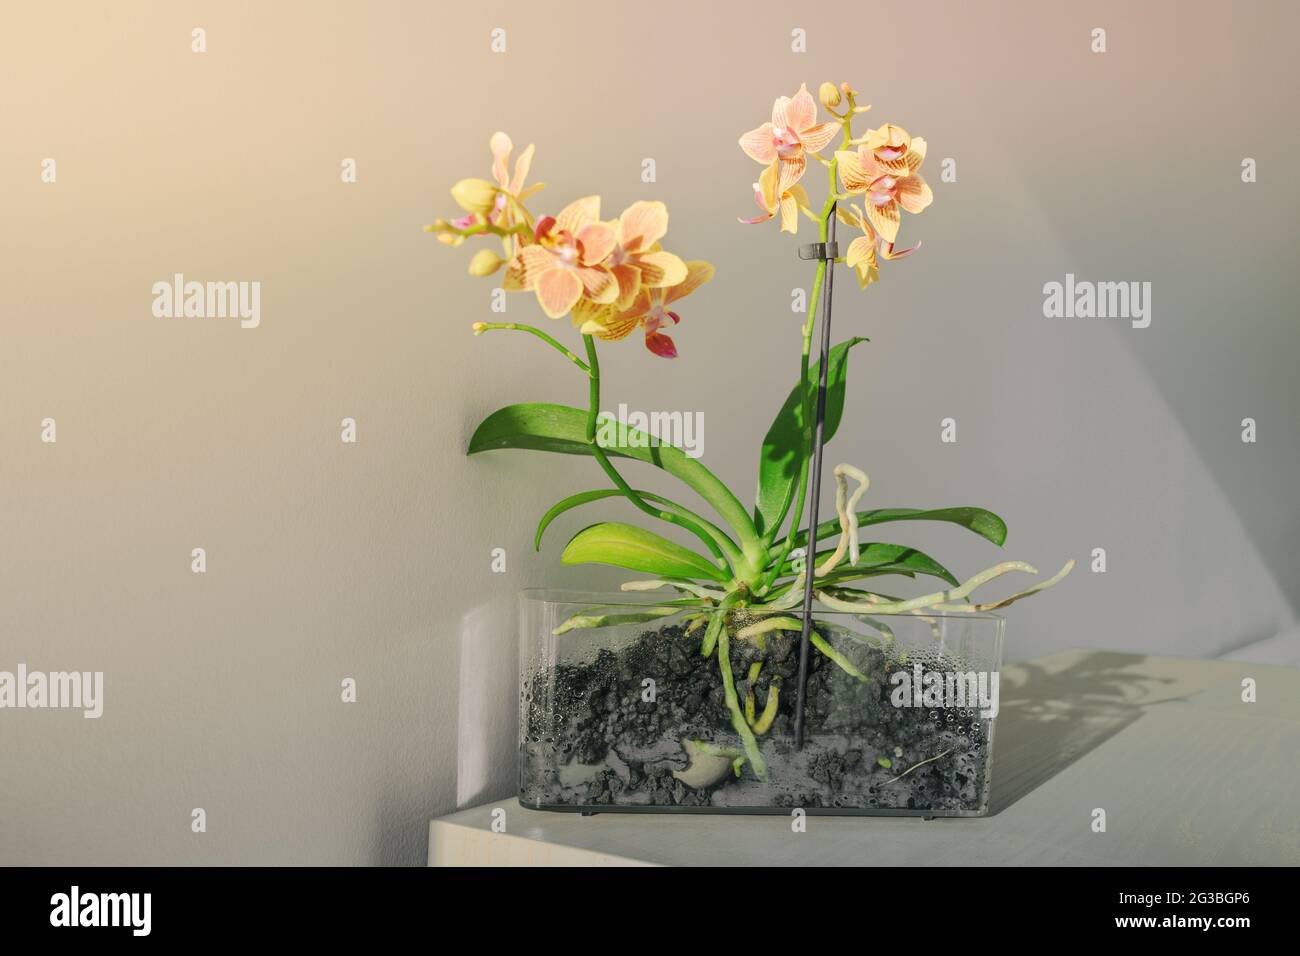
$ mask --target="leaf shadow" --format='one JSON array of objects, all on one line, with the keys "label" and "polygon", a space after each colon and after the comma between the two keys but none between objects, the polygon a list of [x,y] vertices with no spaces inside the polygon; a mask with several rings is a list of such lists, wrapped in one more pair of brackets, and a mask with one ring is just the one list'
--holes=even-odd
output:
[{"label": "leaf shadow", "polygon": [[995,815],[1019,800],[1136,721],[1150,708],[1188,696],[1160,696],[1158,688],[1176,681],[1133,671],[1147,659],[1142,655],[1097,650],[1085,654],[1061,670],[1050,671],[1034,662],[1015,665],[1024,678],[1008,684],[1008,674],[1004,672],[994,739],[990,812]]}]

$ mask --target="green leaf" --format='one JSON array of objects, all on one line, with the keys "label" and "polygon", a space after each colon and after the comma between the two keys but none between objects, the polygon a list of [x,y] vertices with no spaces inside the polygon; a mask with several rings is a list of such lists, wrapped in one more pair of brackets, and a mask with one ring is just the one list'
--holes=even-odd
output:
[{"label": "green leaf", "polygon": [[[525,449],[577,455],[592,455],[592,449],[586,438],[586,412],[572,407],[541,403],[509,405],[491,414],[480,424],[471,438],[467,454],[471,455],[494,449]],[[617,423],[602,428],[615,427],[614,442],[602,441],[601,446],[609,456],[636,459],[659,467],[685,483],[711,504],[743,541],[755,546],[757,537],[747,511],[731,491],[699,461],[686,455],[682,449],[660,442],[648,433]]]},{"label": "green leaf", "polygon": [[[955,507],[929,510],[901,508],[879,509],[857,513],[859,528],[869,525],[895,521],[916,520],[942,521],[957,524],[978,534],[997,545],[1003,545],[1007,535],[1006,522],[993,512],[977,507]],[[840,529],[837,519],[818,525],[818,539],[839,533]],[[807,531],[801,531],[795,538],[794,547],[803,547],[807,541]]]},{"label": "green leaf", "polygon": [[[625,497],[623,492],[616,488],[607,488],[574,494],[556,503],[543,515],[536,530],[534,544],[536,550],[540,550],[540,544],[545,531],[555,518],[568,511],[585,504],[595,501],[615,497]],[[735,549],[735,544],[725,533],[710,522],[686,508],[662,496],[643,490],[637,490],[636,494],[645,500],[658,504],[669,510],[694,520],[729,553]]]},{"label": "green leaf", "polygon": [[[804,453],[804,425],[803,406],[806,393],[810,408],[815,410],[820,370],[820,362],[812,364],[806,389],[796,385],[787,398],[765,436],[760,461],[757,500],[754,512],[754,522],[760,534],[775,533],[795,492],[800,464]],[[855,345],[868,340],[863,337],[853,337],[834,346],[830,351],[827,381],[826,409],[823,430],[823,442],[829,442],[837,430],[842,417],[845,395],[848,351]]]},{"label": "green leaf", "polygon": [[642,528],[617,522],[606,522],[584,528],[568,542],[560,558],[564,564],[600,563],[658,575],[689,579],[706,579],[723,582],[728,581],[728,575],[705,558],[682,546]]},{"label": "green leaf", "polygon": [[[590,502],[616,496],[622,496],[623,492],[616,488],[611,488],[579,493],[565,498],[553,505],[543,516],[539,522],[535,535],[534,544],[535,550],[540,550],[541,541],[545,531],[553,520],[563,513]],[[645,492],[637,492],[644,497]]]},{"label": "green leaf", "polygon": [[[923,552],[908,546],[885,543],[866,543],[861,546],[858,563],[854,564],[843,562],[825,578],[818,577],[818,581],[837,581],[863,576],[863,572],[906,572],[926,574],[939,578],[955,586],[961,583],[944,566]],[[828,550],[818,554],[815,564],[820,565],[832,552]],[[782,574],[793,574],[792,563],[788,560],[782,569]]]},{"label": "green leaf", "polygon": [[[507,406],[494,412],[482,421],[471,438],[467,454],[471,455],[493,449],[527,449],[579,455],[591,455],[591,450],[585,438],[586,413],[579,409],[566,406],[541,403],[528,403]],[[644,460],[653,460],[648,453],[666,450],[662,447],[644,449]],[[607,448],[610,455],[628,456],[624,449]]]}]

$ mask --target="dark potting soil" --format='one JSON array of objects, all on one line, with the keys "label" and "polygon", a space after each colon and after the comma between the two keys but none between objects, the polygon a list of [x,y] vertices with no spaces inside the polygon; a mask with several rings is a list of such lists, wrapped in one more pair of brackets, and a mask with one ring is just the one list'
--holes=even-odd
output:
[{"label": "dark potting soil", "polygon": [[[527,730],[522,745],[521,804],[534,807],[795,808],[980,812],[987,797],[988,725],[975,709],[894,707],[890,674],[913,668],[921,656],[901,657],[892,649],[824,635],[869,680],[862,682],[810,647],[804,748],[797,752],[793,744],[798,652],[798,635],[768,633],[764,650],[749,640],[731,640],[730,656],[737,694],[744,707],[751,662],[764,662],[753,688],[759,715],[775,682],[780,709],[769,731],[758,738],[770,779],[761,782],[747,762],[738,776],[719,759],[700,756],[692,774],[692,741],[704,741],[716,751],[744,752],[726,706],[716,652],[706,660],[699,653],[701,630],[688,636],[680,625],[645,631],[638,640],[618,650],[601,649],[590,663],[565,663],[530,675],[522,702]],[[960,663],[932,655],[920,662],[924,672],[962,670]]]}]

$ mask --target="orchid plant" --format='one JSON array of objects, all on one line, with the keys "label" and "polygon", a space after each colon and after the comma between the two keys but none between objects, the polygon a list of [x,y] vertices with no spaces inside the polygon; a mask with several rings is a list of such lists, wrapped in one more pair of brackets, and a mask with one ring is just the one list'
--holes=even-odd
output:
[{"label": "orchid plant", "polygon": [[[505,290],[532,293],[549,319],[569,317],[581,340],[580,354],[537,325],[476,321],[474,334],[504,330],[528,333],[562,356],[587,380],[587,408],[535,403],[510,405],[487,416],[471,438],[468,454],[510,448],[594,457],[609,484],[559,500],[540,518],[534,547],[556,517],[592,502],[618,497],[653,521],[675,526],[699,542],[693,549],[639,525],[606,520],[575,533],[561,553],[561,562],[607,564],[652,576],[624,583],[623,590],[672,592],[654,607],[592,607],[562,623],[555,633],[681,617],[689,633],[699,633],[702,658],[716,657],[726,703],[744,751],[734,755],[737,774],[746,761],[761,779],[767,774],[757,739],[772,727],[780,688],[773,682],[760,715],[752,692],[762,661],[752,664],[742,705],[730,657],[730,640],[754,641],[763,650],[766,634],[802,629],[796,613],[810,573],[816,599],[826,608],[858,614],[888,641],[889,627],[873,615],[983,612],[997,609],[1056,584],[1074,566],[1008,597],[979,603],[969,597],[977,588],[1009,572],[1038,573],[1027,563],[1006,560],[961,582],[939,562],[911,546],[859,540],[863,528],[888,522],[941,521],[964,527],[1000,546],[1008,533],[1002,518],[980,507],[858,509],[870,482],[864,472],[848,463],[835,467],[837,519],[818,525],[817,540],[837,539],[834,547],[806,557],[809,532],[802,521],[814,441],[813,418],[820,369],[810,356],[819,296],[828,269],[841,262],[853,270],[862,289],[879,280],[879,263],[905,257],[916,250],[895,248],[903,213],[920,214],[934,198],[920,171],[926,154],[926,141],[891,123],[854,135],[854,120],[869,109],[848,84],[822,83],[818,99],[830,118],[819,122],[817,104],[806,87],[773,103],[771,120],[740,136],[740,148],[763,168],[753,188],[760,214],[742,223],[777,221],[781,232],[797,233],[801,215],[815,221],[821,243],[827,242],[832,215],[856,232],[841,258],[817,259],[802,337],[799,377],[763,438],[756,502],[751,511],[703,462],[625,424],[599,420],[602,382],[597,343],[624,340],[639,331],[652,354],[673,359],[678,351],[668,332],[680,322],[680,302],[714,278],[713,266],[665,250],[669,211],[661,201],[637,201],[612,220],[602,220],[599,196],[576,199],[553,215],[537,215],[525,204],[543,185],[524,186],[535,150],[530,144],[509,168],[514,145],[504,132],[491,136],[492,179],[463,179],[450,192],[464,215],[425,227],[451,247],[482,236],[499,242],[474,254],[468,270],[477,277],[504,271]],[[622,472],[628,459],[656,467],[677,479],[711,508],[713,517],[661,495],[634,488]],[[829,442],[843,419],[849,351],[866,338],[852,337],[830,349],[823,437]],[[947,586],[909,599],[882,593],[874,582],[890,576],[939,578]],[[827,638],[831,626],[815,624],[809,638],[816,649],[857,680],[868,680]],[[803,182],[812,162],[824,166],[828,190],[819,212],[814,210]],[[838,148],[823,156],[838,135]]]}]

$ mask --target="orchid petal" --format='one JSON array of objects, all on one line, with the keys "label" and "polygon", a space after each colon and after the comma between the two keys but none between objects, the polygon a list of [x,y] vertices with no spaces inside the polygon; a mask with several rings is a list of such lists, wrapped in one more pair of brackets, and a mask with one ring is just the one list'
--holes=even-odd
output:
[{"label": "orchid petal", "polygon": [[[514,175],[509,185],[508,189],[511,194],[519,198],[523,198],[523,185],[530,169],[535,150],[534,144],[529,144],[522,152],[516,162]],[[542,187],[538,185],[532,191]]]},{"label": "orchid petal", "polygon": [[866,216],[875,230],[885,242],[894,242],[897,236],[900,216],[897,202],[890,201],[882,205],[867,202],[866,209]]},{"label": "orchid petal", "polygon": [[555,217],[557,230],[567,231],[576,236],[582,228],[599,220],[600,202],[600,196],[593,195],[576,200],[568,205]]},{"label": "orchid petal", "polygon": [[619,219],[619,234],[622,247],[629,252],[639,252],[648,249],[666,234],[668,227],[668,209],[662,201],[637,201],[627,208]]},{"label": "orchid petal", "polygon": [[605,341],[617,341],[627,337],[640,323],[640,319],[620,317],[612,314],[600,318],[586,321],[578,330],[585,335],[594,335],[598,338]]},{"label": "orchid petal", "polygon": [[715,269],[713,265],[703,260],[688,260],[686,264],[687,274],[685,279],[678,284],[667,289],[664,294],[664,305],[678,300],[690,294],[713,278]]},{"label": "orchid petal", "polygon": [[865,263],[874,264],[875,260],[875,246],[873,240],[866,236],[858,236],[849,245],[845,257],[845,264],[854,269]]},{"label": "orchid petal", "polygon": [[760,175],[757,185],[756,199],[762,207],[770,213],[774,213],[778,204],[778,188],[780,176],[780,160],[774,160]]},{"label": "orchid petal", "polygon": [[571,321],[574,327],[581,329],[584,334],[591,334],[588,328],[603,328],[616,318],[617,311],[614,305],[596,303],[586,298],[580,298],[571,311]]},{"label": "orchid petal", "polygon": [[611,304],[616,302],[619,292],[618,284],[612,273],[605,269],[594,267],[582,267],[575,270],[581,286],[585,293],[586,297],[599,304]]},{"label": "orchid petal", "polygon": [[664,358],[677,358],[677,351],[672,338],[665,334],[657,332],[646,333],[645,339],[647,348],[654,354]]},{"label": "orchid petal", "polygon": [[859,193],[865,191],[871,182],[867,177],[862,167],[859,153],[850,151],[837,151],[835,155],[841,184],[845,191],[852,193]]},{"label": "orchid petal", "polygon": [[572,309],[582,296],[583,284],[573,270],[556,267],[543,271],[537,278],[535,287],[538,301],[545,314],[552,319],[563,317]]},{"label": "orchid petal", "polygon": [[898,180],[897,198],[900,205],[910,213],[920,213],[933,202],[933,195],[931,190],[920,174],[906,176]]},{"label": "orchid petal", "polygon": [[790,191],[782,196],[780,203],[780,231],[796,234],[799,220],[799,205]]},{"label": "orchid petal", "polygon": [[861,212],[857,208],[846,203],[838,203],[836,209],[836,216],[839,221],[849,226],[861,228],[864,224]]},{"label": "orchid petal", "polygon": [[612,271],[618,283],[619,291],[617,302],[618,308],[624,309],[631,305],[640,289],[642,282],[642,273],[640,268],[629,263],[623,263],[613,267]]},{"label": "orchid petal", "polygon": [[523,247],[508,265],[504,287],[509,291],[531,290],[535,288],[538,277],[544,272],[555,267],[554,257],[545,249],[539,246],[534,245]]},{"label": "orchid petal", "polygon": [[773,124],[765,122],[763,125],[742,135],[739,140],[739,145],[746,155],[757,162],[765,164],[769,163],[776,157]]},{"label": "orchid petal", "polygon": [[793,187],[803,177],[806,167],[806,159],[801,151],[798,155],[788,158],[781,158],[780,163],[778,193],[784,193]]},{"label": "orchid petal", "polygon": [[906,130],[892,124],[885,124],[878,128],[868,131],[865,137],[865,144],[868,149],[873,150],[884,148],[898,148],[905,150],[910,146],[911,138]]},{"label": "orchid petal", "polygon": [[644,254],[638,257],[637,261],[642,273],[641,280],[646,287],[655,288],[678,285],[687,278],[687,266],[676,254],[661,251]]},{"label": "orchid petal", "polygon": [[920,166],[925,158],[927,147],[926,141],[920,137],[916,137],[911,140],[910,147],[906,157],[908,169],[909,173],[914,173]]},{"label": "orchid petal", "polygon": [[803,131],[814,125],[816,118],[816,103],[804,84],[801,84],[800,90],[796,94],[788,103],[785,110],[789,128],[799,133],[803,139]]},{"label": "orchid petal", "polygon": [[837,122],[828,122],[806,129],[800,133],[800,138],[805,149],[813,152],[817,152],[823,149],[828,145],[841,125]]},{"label": "orchid petal", "polygon": [[590,222],[574,234],[582,247],[582,261],[584,265],[595,266],[604,261],[614,249],[617,243],[614,231],[605,222]]},{"label": "orchid petal", "polygon": [[771,126],[776,129],[785,130],[790,129],[791,125],[788,113],[788,109],[791,102],[790,98],[784,96],[780,96],[774,100],[771,122]]},{"label": "orchid petal", "polygon": [[915,246],[905,249],[897,251],[894,250],[894,243],[887,243],[881,242],[880,257],[889,260],[894,260],[906,257],[920,248],[921,244],[919,241]]},{"label": "orchid petal", "polygon": [[509,184],[508,164],[513,145],[509,136],[503,132],[497,132],[492,135],[489,145],[493,156],[492,170],[493,176],[499,186],[506,189]]}]

